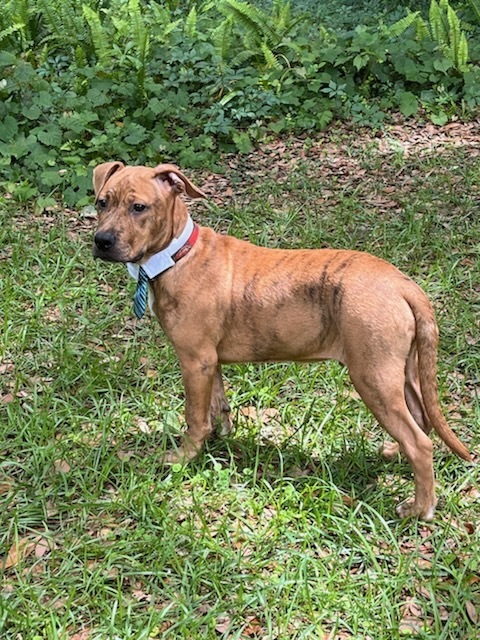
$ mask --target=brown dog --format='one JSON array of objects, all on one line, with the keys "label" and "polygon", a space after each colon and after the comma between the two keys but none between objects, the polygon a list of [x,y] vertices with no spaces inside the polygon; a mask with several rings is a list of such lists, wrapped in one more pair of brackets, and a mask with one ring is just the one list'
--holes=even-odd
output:
[{"label": "brown dog", "polygon": [[415,516],[431,521],[436,505],[431,441],[428,435],[432,427],[457,455],[470,461],[470,454],[448,426],[439,405],[436,380],[438,331],[431,306],[422,289],[389,263],[365,253],[346,250],[285,250],[264,248],[193,225],[180,194],[194,198],[205,197],[174,165],[164,164],[154,168],[125,166],[118,161],[99,165],[94,172],[94,188],[100,218],[93,248],[95,257],[128,264],[131,274],[140,279],[139,266],[146,268],[153,311],[178,354],[185,387],[187,431],[180,449],[167,453],[166,462],[185,461],[195,457],[212,432],[214,422],[220,422],[224,434],[230,430],[230,418],[221,375],[221,364],[228,363],[295,360],[305,362],[334,358],[347,366],[352,382],[371,411],[398,444],[385,446],[384,455],[391,456],[403,451],[412,467],[415,484],[415,496],[398,507],[400,517]]}]

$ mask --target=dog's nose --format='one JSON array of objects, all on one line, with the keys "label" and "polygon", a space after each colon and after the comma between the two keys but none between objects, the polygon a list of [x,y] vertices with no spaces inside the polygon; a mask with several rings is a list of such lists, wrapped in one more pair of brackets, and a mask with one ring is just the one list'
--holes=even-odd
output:
[{"label": "dog's nose", "polygon": [[94,240],[96,245],[100,250],[105,251],[109,249],[114,245],[116,241],[116,237],[114,233],[110,231],[100,231],[95,234]]}]

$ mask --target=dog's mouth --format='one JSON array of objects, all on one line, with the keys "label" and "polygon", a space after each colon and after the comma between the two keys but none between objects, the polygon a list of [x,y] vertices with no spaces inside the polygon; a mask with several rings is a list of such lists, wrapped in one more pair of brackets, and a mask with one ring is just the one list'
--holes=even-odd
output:
[{"label": "dog's mouth", "polygon": [[94,242],[92,250],[93,256],[108,262],[127,263],[138,263],[145,256],[145,251],[142,251],[135,255],[131,258],[126,256],[122,253],[117,251],[114,249],[108,249],[106,250],[100,249]]}]

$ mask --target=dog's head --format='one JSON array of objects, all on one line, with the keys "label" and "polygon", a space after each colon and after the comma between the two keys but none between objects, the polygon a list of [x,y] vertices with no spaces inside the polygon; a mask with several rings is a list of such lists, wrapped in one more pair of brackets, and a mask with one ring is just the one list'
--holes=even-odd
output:
[{"label": "dog's head", "polygon": [[163,164],[153,168],[139,166],[129,167],[120,162],[108,162],[94,168],[93,182],[99,219],[98,226],[94,239],[93,252],[94,256],[106,260],[118,262],[138,262],[163,249],[175,235],[175,228],[185,211],[185,206],[179,195],[184,193],[192,198],[201,198],[206,196],[185,177],[175,165]]}]

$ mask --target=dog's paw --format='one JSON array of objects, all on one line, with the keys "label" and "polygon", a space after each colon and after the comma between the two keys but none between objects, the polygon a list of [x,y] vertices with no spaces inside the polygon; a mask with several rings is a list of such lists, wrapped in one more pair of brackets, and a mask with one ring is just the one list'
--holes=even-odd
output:
[{"label": "dog's paw", "polygon": [[216,422],[217,427],[216,430],[219,436],[223,437],[228,435],[232,430],[232,424],[231,419],[229,413],[222,413],[222,415],[217,417]]},{"label": "dog's paw", "polygon": [[183,464],[182,465],[187,463],[198,455],[199,451],[198,449],[191,447],[183,447],[173,450],[167,450],[161,457],[159,462],[164,465]]},{"label": "dog's paw", "polygon": [[415,500],[413,498],[405,501],[398,506],[397,505],[396,511],[400,518],[404,519],[408,518],[417,517],[422,520],[428,522],[432,521],[434,517],[435,511],[435,503],[427,508],[422,507],[416,504]]},{"label": "dog's paw", "polygon": [[387,460],[391,460],[395,459],[398,455],[400,451],[399,444],[396,442],[386,442],[379,448],[379,452],[382,457]]}]

